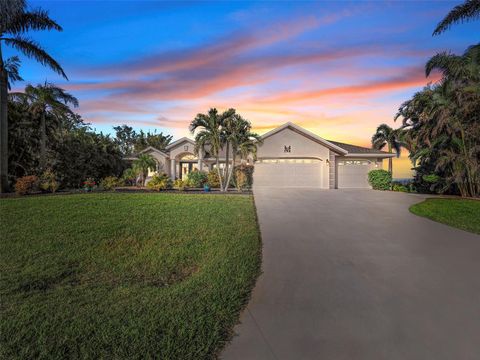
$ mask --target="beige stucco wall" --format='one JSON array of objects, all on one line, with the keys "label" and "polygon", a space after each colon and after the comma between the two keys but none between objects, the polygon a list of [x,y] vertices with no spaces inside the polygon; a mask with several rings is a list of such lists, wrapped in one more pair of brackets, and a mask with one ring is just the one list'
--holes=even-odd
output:
[{"label": "beige stucco wall", "polygon": [[[327,161],[329,158],[329,149],[326,147],[288,128],[285,129],[266,138],[261,145],[258,146],[257,155],[258,159],[267,158],[317,158],[322,160],[322,188],[329,188],[329,175],[330,171]],[[284,146],[290,146],[290,152],[284,152]]]},{"label": "beige stucco wall", "polygon": [[[164,172],[168,174],[169,174],[169,162],[166,158],[166,157],[159,153],[155,151],[150,151],[146,153],[150,155],[158,162],[159,168],[157,169],[161,172]],[[148,176],[152,176],[156,171],[151,171],[150,169]]]},{"label": "beige stucco wall", "polygon": [[185,140],[179,144],[169,151],[170,159],[174,159],[179,155],[186,153],[194,153],[194,145],[189,142]]}]

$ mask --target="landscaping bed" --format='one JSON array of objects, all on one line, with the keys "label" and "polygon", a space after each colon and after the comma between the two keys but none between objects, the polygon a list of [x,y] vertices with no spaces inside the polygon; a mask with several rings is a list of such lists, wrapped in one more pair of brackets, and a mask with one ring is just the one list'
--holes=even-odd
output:
[{"label": "landscaping bed", "polygon": [[101,358],[130,359],[140,358],[195,359],[215,357],[228,339],[260,271],[261,245],[252,196],[223,196],[170,194],[166,193],[140,194],[93,193],[74,196],[33,196],[0,200],[2,241],[0,245],[1,297],[0,358],[16,359],[35,358],[61,359],[66,358]]},{"label": "landscaping bed", "polygon": [[414,205],[410,207],[410,211],[415,214],[442,223],[464,230],[475,233],[480,234],[480,200],[452,198],[447,199],[443,198],[437,198],[435,199],[427,199],[420,203]]}]

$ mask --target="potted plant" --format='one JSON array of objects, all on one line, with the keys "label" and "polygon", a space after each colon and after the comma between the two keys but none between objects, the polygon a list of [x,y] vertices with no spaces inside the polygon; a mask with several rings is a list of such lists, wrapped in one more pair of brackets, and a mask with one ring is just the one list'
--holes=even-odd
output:
[{"label": "potted plant", "polygon": [[211,188],[210,190],[210,187],[208,183],[205,183],[203,187],[205,192],[210,192]]}]

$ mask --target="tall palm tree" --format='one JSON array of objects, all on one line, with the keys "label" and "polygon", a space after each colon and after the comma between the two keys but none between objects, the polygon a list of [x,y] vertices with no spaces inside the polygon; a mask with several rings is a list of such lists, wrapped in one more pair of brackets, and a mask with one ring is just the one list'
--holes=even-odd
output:
[{"label": "tall palm tree", "polygon": [[[220,182],[220,190],[224,191],[226,186],[224,174],[220,171],[220,164],[219,157],[220,151],[224,148],[227,143],[227,141],[224,128],[226,120],[235,114],[235,109],[230,109],[220,114],[216,108],[211,108],[207,114],[198,114],[192,121],[189,128],[193,135],[196,131],[195,140],[195,152],[207,152],[216,158],[216,166]],[[229,146],[227,146],[227,157],[229,150]]]},{"label": "tall palm tree", "polygon": [[20,79],[12,75],[12,64],[18,74],[19,58],[4,59],[2,53],[2,46],[6,45],[20,52],[27,57],[35,60],[45,66],[49,67],[54,71],[66,79],[68,79],[62,68],[40,45],[31,39],[23,35],[30,30],[54,30],[61,31],[62,29],[56,22],[49,17],[47,12],[41,9],[27,10],[26,0],[0,0],[0,110],[0,192],[8,192],[8,128],[7,97],[9,84],[9,80],[14,81]]},{"label": "tall palm tree", "polygon": [[441,52],[432,57],[426,64],[425,68],[426,76],[430,76],[431,72],[435,70],[442,72],[443,77],[443,81],[452,81],[466,83],[480,83],[480,42],[479,44],[473,45],[467,48],[463,55],[457,55],[447,52]]},{"label": "tall palm tree", "polygon": [[466,0],[465,2],[453,8],[437,26],[434,31],[432,35],[438,35],[442,33],[448,29],[454,24],[462,22],[466,22],[472,20],[480,18],[480,0]]},{"label": "tall palm tree", "polygon": [[33,86],[31,85],[27,85],[24,93],[12,93],[10,94],[13,99],[19,99],[26,102],[32,114],[40,117],[40,169],[41,171],[45,170],[46,162],[46,148],[47,132],[46,119],[48,115],[58,119],[68,114],[73,114],[68,105],[70,104],[78,108],[78,99],[68,93],[63,89],[58,87],[50,83],[46,82],[42,85]]},{"label": "tall palm tree", "polygon": [[238,154],[242,155],[240,148],[245,152],[249,148],[252,152],[256,153],[256,149],[257,143],[261,140],[260,136],[255,133],[251,132],[251,123],[238,114],[234,114],[225,121],[225,134],[227,142],[232,149],[232,165],[230,170],[228,173],[226,184],[228,190],[228,185],[233,174],[237,156]]},{"label": "tall palm tree", "polygon": [[431,58],[426,65],[426,71],[427,77],[434,70],[442,71],[442,78],[439,82],[428,86],[416,94],[409,100],[402,104],[397,115],[403,117],[403,127],[408,133],[408,137],[414,146],[411,150],[410,158],[414,161],[420,161],[420,166],[427,164],[434,165],[426,168],[441,174],[445,184],[444,191],[456,185],[462,196],[477,196],[480,192],[480,147],[478,141],[480,137],[480,45],[475,45],[468,48],[462,57],[448,53],[440,53]]},{"label": "tall palm tree", "polygon": [[[392,128],[386,124],[382,124],[377,127],[376,133],[372,137],[371,141],[374,148],[380,150],[387,146],[389,153],[392,153],[393,148],[394,149],[398,158],[400,156],[401,148],[401,144],[399,140],[398,130]],[[389,158],[388,170],[391,174],[393,170],[393,162],[392,158]]]},{"label": "tall palm tree", "polygon": [[156,166],[157,164],[155,160],[151,155],[147,154],[140,154],[137,159],[133,162],[133,169],[141,176],[141,180],[142,186],[145,186],[145,182],[148,175],[148,171],[151,170],[153,171],[156,170]]}]

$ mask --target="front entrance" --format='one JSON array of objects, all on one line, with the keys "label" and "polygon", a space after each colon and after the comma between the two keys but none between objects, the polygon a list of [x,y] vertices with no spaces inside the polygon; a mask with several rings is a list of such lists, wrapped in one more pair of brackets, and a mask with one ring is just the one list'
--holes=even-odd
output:
[{"label": "front entrance", "polygon": [[198,163],[196,162],[180,162],[180,174],[179,178],[183,180],[185,180],[190,172],[191,172],[196,169],[198,169]]}]

